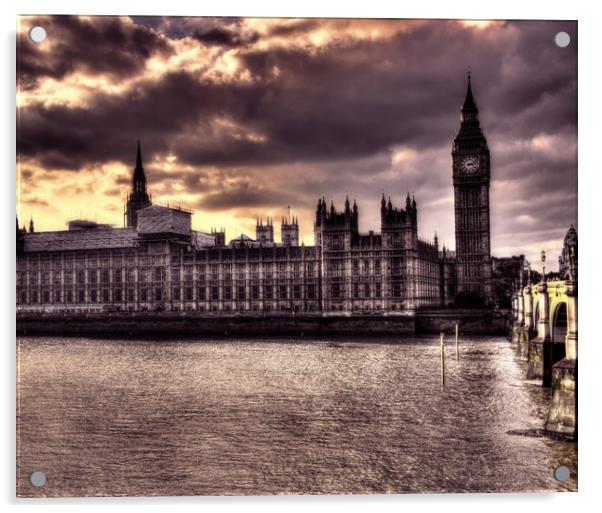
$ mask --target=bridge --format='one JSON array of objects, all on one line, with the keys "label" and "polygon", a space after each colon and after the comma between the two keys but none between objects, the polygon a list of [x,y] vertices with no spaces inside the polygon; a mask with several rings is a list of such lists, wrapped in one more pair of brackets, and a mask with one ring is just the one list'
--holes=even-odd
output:
[{"label": "bridge", "polygon": [[545,430],[551,434],[573,439],[577,438],[577,343],[578,339],[577,304],[578,293],[577,278],[577,240],[576,233],[572,227],[565,239],[565,251],[568,257],[568,267],[565,279],[546,280],[545,273],[539,283],[532,283],[531,270],[527,272],[527,284],[522,283],[524,273],[521,273],[520,282],[513,295],[512,302],[513,323],[512,328],[512,340],[517,346],[517,354],[528,361],[526,379],[544,387],[552,387],[552,396]]}]

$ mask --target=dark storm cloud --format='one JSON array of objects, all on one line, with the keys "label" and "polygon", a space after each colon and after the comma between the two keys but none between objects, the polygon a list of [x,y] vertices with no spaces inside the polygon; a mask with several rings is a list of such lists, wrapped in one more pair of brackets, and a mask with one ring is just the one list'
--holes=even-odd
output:
[{"label": "dark storm cloud", "polygon": [[[163,151],[169,146],[185,161],[192,164],[261,164],[291,160],[321,160],[348,158],[371,154],[399,143],[419,148],[435,146],[449,140],[457,126],[458,111],[465,89],[464,71],[471,64],[475,78],[475,88],[487,131],[512,130],[526,136],[574,122],[574,105],[565,101],[575,94],[573,60],[558,54],[552,63],[547,62],[548,51],[537,61],[537,45],[526,46],[520,55],[525,72],[501,77],[504,51],[500,44],[516,24],[496,29],[502,35],[489,41],[479,32],[450,23],[424,24],[390,39],[373,41],[351,41],[344,47],[327,48],[315,55],[302,48],[243,51],[240,57],[254,79],[251,83],[214,83],[200,81],[185,71],[167,74],[158,82],[150,81],[132,93],[116,98],[100,94],[95,104],[87,108],[39,107],[33,135],[23,134],[23,151],[27,154],[43,152],[44,165],[80,167],[86,158],[130,160],[124,144],[106,143],[115,125],[122,126],[123,134],[156,139],[152,150]],[[208,124],[214,116],[227,116],[243,127],[260,132],[267,139],[265,144],[212,133]],[[541,30],[532,23],[519,33]],[[229,29],[204,34],[232,34]]]},{"label": "dark storm cloud", "polygon": [[[19,86],[26,89],[34,87],[40,78],[47,77],[60,79],[71,73],[83,73],[95,75],[106,74],[115,77],[125,77],[134,75],[143,71],[146,59],[154,54],[170,52],[169,44],[154,32],[143,27],[125,24],[123,19],[114,17],[97,17],[93,19],[85,19],[74,16],[51,16],[38,18],[25,16],[22,21],[28,28],[38,25],[43,26],[46,30],[48,41],[40,44],[33,44],[29,39],[27,29],[18,35],[18,72]],[[52,45],[51,51],[46,51],[44,45]]]},{"label": "dark storm cloud", "polygon": [[256,38],[257,34],[242,34],[241,29],[244,18],[236,17],[213,17],[191,16],[182,17],[164,16],[131,16],[130,18],[135,24],[149,28],[168,37],[173,40],[181,39],[187,37],[195,37],[195,34],[202,34],[209,33],[210,40],[213,31],[213,38],[229,40],[228,35],[233,40],[251,40]]},{"label": "dark storm cloud", "polygon": [[232,47],[246,46],[247,45],[256,42],[259,38],[259,34],[253,33],[247,36],[242,36],[236,32],[219,27],[216,27],[203,32],[199,31],[194,31],[193,38],[202,43],[210,45],[220,45]]},{"label": "dark storm cloud", "polygon": [[233,208],[281,206],[284,204],[296,204],[298,197],[294,192],[287,193],[280,190],[258,187],[256,185],[248,183],[242,183],[226,190],[212,192],[204,196],[197,207],[212,211],[223,211]]},{"label": "dark storm cloud", "polygon": [[27,202],[28,204],[33,205],[39,207],[50,207],[51,205],[45,200],[34,195],[32,195],[25,198],[24,198]]},{"label": "dark storm cloud", "polygon": [[32,177],[33,175],[33,171],[29,169],[23,169],[20,171],[20,175],[22,179],[26,180]]}]

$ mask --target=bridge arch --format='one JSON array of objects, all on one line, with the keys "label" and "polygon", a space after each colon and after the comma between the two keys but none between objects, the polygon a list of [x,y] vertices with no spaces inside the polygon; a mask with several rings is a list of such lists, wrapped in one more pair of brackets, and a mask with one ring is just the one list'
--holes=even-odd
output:
[{"label": "bridge arch", "polygon": [[567,303],[564,301],[558,301],[552,305],[551,328],[552,341],[555,343],[565,343],[568,321],[568,316]]},{"label": "bridge arch", "polygon": [[538,325],[540,317],[541,317],[541,301],[539,300],[539,296],[535,296],[535,305],[533,311],[533,318],[535,330],[537,330]]},{"label": "bridge arch", "polygon": [[563,299],[557,301],[552,304],[550,318],[551,330],[550,330],[552,346],[552,359],[551,364],[553,365],[565,357],[566,353],[566,345],[565,345],[568,326],[568,303]]}]

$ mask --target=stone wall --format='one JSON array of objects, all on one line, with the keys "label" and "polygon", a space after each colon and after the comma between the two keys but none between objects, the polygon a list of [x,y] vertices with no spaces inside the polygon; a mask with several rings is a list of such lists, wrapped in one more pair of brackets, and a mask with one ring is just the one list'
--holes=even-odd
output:
[{"label": "stone wall", "polygon": [[17,318],[17,335],[82,335],[106,337],[154,336],[238,336],[245,337],[279,335],[302,336],[314,336],[318,335],[333,336],[375,335],[386,336],[413,335],[415,331],[414,318],[408,317],[332,316],[325,317],[317,316],[207,316],[171,313],[163,313],[42,315],[22,315]]},{"label": "stone wall", "polygon": [[375,335],[380,336],[410,336],[417,333],[426,334],[453,331],[458,322],[461,334],[503,334],[507,332],[507,315],[486,310],[438,310],[418,313],[414,315],[382,316],[360,315],[354,316],[336,315],[326,316],[305,314],[293,315],[204,315],[200,313],[182,312],[93,313],[83,314],[18,314],[16,326],[18,335],[84,335],[106,337],[150,336],[260,336],[269,335],[314,336],[318,335],[333,336]]},{"label": "stone wall", "polygon": [[464,334],[485,335],[507,335],[510,325],[510,312],[505,310],[499,311],[495,311],[488,309],[443,309],[437,310],[419,311],[416,315],[416,332],[427,334],[445,332],[449,333],[454,331],[457,322],[460,332]]}]

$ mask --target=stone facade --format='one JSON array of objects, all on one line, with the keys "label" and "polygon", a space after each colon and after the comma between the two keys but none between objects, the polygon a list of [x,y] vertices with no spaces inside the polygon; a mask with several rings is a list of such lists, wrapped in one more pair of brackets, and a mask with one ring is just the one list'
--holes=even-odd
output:
[{"label": "stone facade", "polygon": [[29,233],[18,230],[17,273],[17,310],[50,312],[149,311],[260,312],[278,311],[336,313],[402,313],[422,307],[442,306],[446,262],[440,258],[437,245],[418,239],[415,201],[405,210],[394,209],[391,204],[383,207],[383,234],[360,234],[357,228],[358,210],[356,204],[352,212],[347,202],[345,212],[325,211],[321,199],[316,217],[315,231],[317,244],[313,246],[298,245],[294,237],[288,237],[286,242],[273,242],[273,231],[259,228],[260,241],[238,236],[226,246],[223,232],[202,233],[191,229],[190,213],[183,210],[153,205],[137,211],[137,227],[113,228],[92,223],[78,224],[65,231]]},{"label": "stone facade", "polygon": [[454,140],[452,148],[457,268],[458,284],[458,292],[468,299],[473,298],[481,300],[485,304],[492,304],[494,300],[490,240],[490,215],[489,196],[490,174],[490,154],[486,139],[480,126],[477,107],[473,96],[469,77],[467,93],[461,112],[461,124],[460,129]]},{"label": "stone facade", "polygon": [[299,220],[289,215],[281,222],[281,242],[275,242],[273,220],[257,220],[255,239],[241,235],[227,243],[224,229],[204,233],[191,229],[191,213],[184,210],[153,205],[147,186],[139,143],[131,188],[124,210],[124,228],[116,228],[85,221],[70,222],[68,230],[36,233],[17,226],[17,311],[146,311],[267,312],[271,311],[316,312],[326,315],[379,314],[402,315],[426,308],[439,308],[458,304],[458,293],[472,294],[484,305],[492,305],[493,295],[489,216],[489,151],[478,121],[478,112],[469,81],[460,130],[454,141],[452,154],[455,197],[456,253],[440,247],[437,240],[427,241],[418,237],[418,209],[415,199],[407,195],[404,208],[396,207],[382,196],[380,233],[359,233],[359,207],[347,199],[341,212],[320,198],[315,214],[313,246],[299,245]]}]

